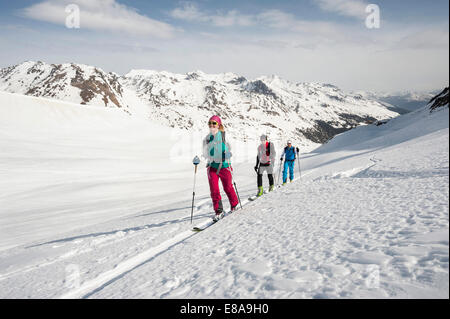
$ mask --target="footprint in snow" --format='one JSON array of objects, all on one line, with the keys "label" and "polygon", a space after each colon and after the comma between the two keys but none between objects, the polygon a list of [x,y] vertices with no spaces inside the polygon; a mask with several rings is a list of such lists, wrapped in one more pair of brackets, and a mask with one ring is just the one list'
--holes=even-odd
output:
[{"label": "footprint in snow", "polygon": [[311,291],[318,288],[322,285],[323,281],[322,275],[314,271],[307,270],[305,271],[294,271],[289,273],[285,276],[275,275],[269,277],[265,289],[272,290],[295,291]]},{"label": "footprint in snow", "polygon": [[271,263],[266,261],[260,260],[256,260],[247,263],[243,263],[237,266],[238,270],[250,273],[254,275],[262,277],[268,275],[272,273]]},{"label": "footprint in snow", "polygon": [[351,270],[346,267],[342,265],[326,265],[321,267],[323,268],[323,269],[328,276],[333,277],[343,277],[349,275],[351,272]]},{"label": "footprint in snow", "polygon": [[164,284],[167,288],[173,288],[179,286],[180,282],[180,279],[176,277],[173,279],[165,279],[163,280]]},{"label": "footprint in snow", "polygon": [[392,258],[392,257],[380,252],[359,252],[344,258],[348,261],[359,264],[364,264],[383,265],[387,264]]}]

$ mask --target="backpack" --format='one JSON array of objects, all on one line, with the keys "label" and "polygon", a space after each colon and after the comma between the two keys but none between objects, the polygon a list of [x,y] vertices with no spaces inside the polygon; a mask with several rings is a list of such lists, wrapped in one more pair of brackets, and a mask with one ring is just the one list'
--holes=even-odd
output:
[{"label": "backpack", "polygon": [[[270,161],[271,148],[271,144],[270,142],[266,142],[265,147],[265,157],[264,154],[261,150],[262,156],[261,160],[260,158],[259,160],[264,161],[262,162],[270,164],[271,160]],[[258,146],[261,147],[261,146],[262,145]]]},{"label": "backpack", "polygon": [[296,159],[296,147],[295,149],[292,145],[291,147],[294,157],[295,158],[291,160],[287,160],[288,150],[290,150],[290,149],[287,145],[284,149],[284,153],[286,157],[287,162],[288,161],[292,161]]},{"label": "backpack", "polygon": [[[222,141],[222,142],[225,146],[225,148],[229,150],[229,147],[226,142],[225,135],[225,131],[223,131],[222,133],[221,131]],[[226,158],[225,154],[225,150],[223,150],[222,153],[222,162],[225,162]]]}]

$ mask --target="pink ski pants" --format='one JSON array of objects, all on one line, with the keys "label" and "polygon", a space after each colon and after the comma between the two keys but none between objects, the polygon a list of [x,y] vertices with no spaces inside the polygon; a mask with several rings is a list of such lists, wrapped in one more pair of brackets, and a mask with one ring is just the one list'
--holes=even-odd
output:
[{"label": "pink ski pants", "polygon": [[208,177],[210,188],[211,196],[215,212],[217,212],[221,200],[221,196],[219,186],[219,179],[221,180],[223,188],[229,200],[231,207],[237,206],[239,202],[237,196],[233,187],[232,179],[231,168],[222,168],[219,173],[219,176],[217,173],[217,169],[209,167],[207,173],[208,173]]}]

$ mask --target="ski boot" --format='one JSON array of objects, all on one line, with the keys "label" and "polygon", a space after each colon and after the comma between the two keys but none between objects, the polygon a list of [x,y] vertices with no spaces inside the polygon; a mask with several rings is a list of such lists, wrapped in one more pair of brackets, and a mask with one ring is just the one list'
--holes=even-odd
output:
[{"label": "ski boot", "polygon": [[216,222],[223,218],[224,216],[224,212],[220,210],[218,210],[215,214],[214,218],[213,216],[213,221]]},{"label": "ski boot", "polygon": [[216,222],[224,217],[225,215],[223,208],[223,205],[221,199],[218,204],[218,207],[215,213],[215,216],[213,217],[213,221]]},{"label": "ski boot", "polygon": [[263,187],[262,186],[258,188],[259,190],[256,196],[259,197],[261,197],[264,193]]},{"label": "ski boot", "polygon": [[269,192],[272,192],[274,189],[274,185],[270,185]]}]

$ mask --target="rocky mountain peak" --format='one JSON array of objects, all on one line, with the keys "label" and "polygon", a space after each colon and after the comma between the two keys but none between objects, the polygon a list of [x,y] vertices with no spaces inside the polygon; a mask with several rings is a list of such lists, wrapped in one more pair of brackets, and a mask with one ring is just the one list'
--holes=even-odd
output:
[{"label": "rocky mountain peak", "polygon": [[447,87],[440,93],[431,99],[428,105],[429,105],[430,110],[433,111],[439,108],[446,107],[448,108],[449,106],[449,87]]},{"label": "rocky mountain peak", "polygon": [[9,92],[41,97],[55,98],[80,104],[103,105],[109,107],[117,107],[126,109],[127,107],[122,98],[123,91],[119,76],[114,73],[107,73],[100,69],[95,67],[79,64],[70,63],[68,64],[47,64],[40,61],[36,62],[28,61],[18,65],[0,70],[0,89]]}]

